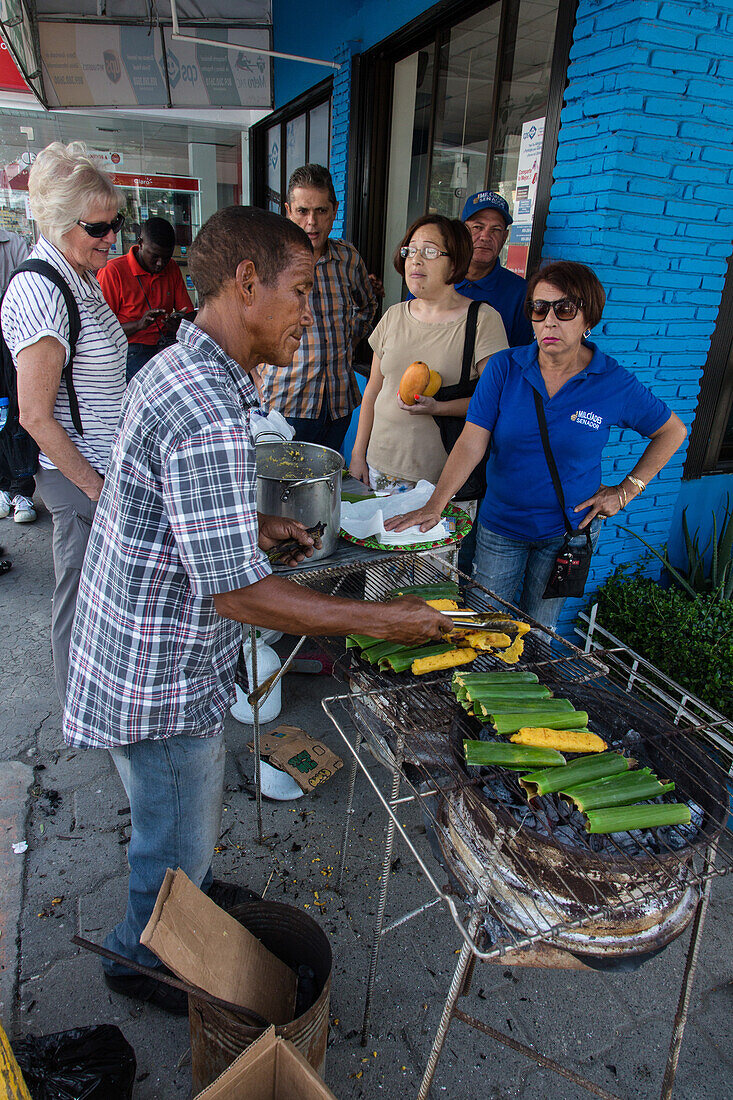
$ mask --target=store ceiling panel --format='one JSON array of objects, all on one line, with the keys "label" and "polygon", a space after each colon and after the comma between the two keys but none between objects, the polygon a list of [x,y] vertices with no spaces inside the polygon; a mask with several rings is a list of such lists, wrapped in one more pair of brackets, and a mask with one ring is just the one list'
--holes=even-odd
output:
[{"label": "store ceiling panel", "polygon": [[[0,0],[0,28],[19,68],[41,102],[49,108],[109,107],[266,108],[272,107],[271,59],[246,48],[271,49],[271,7],[269,1],[249,0],[178,0],[177,7],[181,33],[192,41],[172,37],[170,2],[163,0],[39,0],[17,21],[18,0]],[[236,49],[218,47],[217,42],[243,48]],[[214,41],[197,43],[197,37]],[[40,43],[40,57],[33,41]]]}]

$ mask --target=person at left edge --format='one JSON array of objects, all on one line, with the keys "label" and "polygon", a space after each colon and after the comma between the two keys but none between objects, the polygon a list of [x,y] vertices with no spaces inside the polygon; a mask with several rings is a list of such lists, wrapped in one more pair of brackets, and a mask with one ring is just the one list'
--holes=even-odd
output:
[{"label": "person at left edge", "polygon": [[56,686],[62,707],[66,693],[69,645],[81,567],[96,505],[100,495],[125,389],[126,337],[104,298],[95,274],[104,266],[125,218],[120,212],[121,197],[109,176],[96,166],[82,142],[53,143],[39,153],[29,173],[29,198],[32,215],[42,233],[31,255],[52,265],[68,285],[78,308],[81,325],[73,362],[73,381],[83,433],[75,429],[67,386],[60,381],[70,354],[70,325],[68,311],[60,289],[36,272],[22,272],[13,278],[2,301],[1,328],[16,368],[20,423],[41,448],[36,479],[40,495],[53,518],[53,555],[55,579],[51,631]]},{"label": "person at left edge", "polygon": [[126,376],[128,381],[161,349],[174,341],[177,327],[182,316],[192,320],[194,308],[185,286],[179,267],[173,259],[175,231],[171,223],[161,217],[152,217],[143,223],[137,243],[123,256],[110,260],[98,275],[104,297],[119,320],[129,341]]},{"label": "person at left edge", "polygon": [[[35,492],[35,480],[32,476],[19,479],[15,478],[9,465],[4,458],[0,456],[0,518],[6,518],[13,511],[15,523],[28,523],[36,521],[37,515],[32,499]],[[30,251],[25,239],[18,234],[9,232],[0,227],[0,295],[3,294],[15,269],[28,257]]]},{"label": "person at left edge", "polygon": [[286,215],[304,230],[311,242],[316,258],[315,277],[311,300],[314,326],[305,332],[294,359],[292,371],[282,372],[276,365],[264,364],[260,367],[265,400],[269,409],[280,412],[295,430],[295,440],[306,443],[315,443],[339,450],[347,432],[353,410],[361,400],[352,364],[355,349],[361,340],[370,334],[378,309],[378,295],[383,292],[380,281],[369,275],[366,266],[352,244],[329,236],[339,207],[329,169],[317,164],[307,164],[295,170],[289,179]]},{"label": "person at left edge", "polygon": [[[194,323],[182,322],[178,341],[143,368],[129,386],[82,573],[72,644],[64,734],[70,746],[108,748],[119,773],[131,806],[130,875],[126,916],[107,937],[105,946],[132,961],[156,967],[158,960],[139,942],[168,867],[180,868],[206,892],[214,885],[211,863],[220,828],[224,766],[223,720],[234,693],[234,678],[243,622],[299,635],[363,633],[406,644],[420,644],[452,628],[452,621],[413,596],[383,603],[356,601],[315,592],[274,574],[263,551],[288,538],[296,538],[306,555],[314,543],[301,523],[257,513],[255,455],[249,422],[251,409],[260,403],[250,372],[265,359],[287,373],[304,329],[313,323],[308,302],[313,279],[313,249],[302,230],[276,213],[231,206],[211,216],[190,248],[190,270],[202,303]],[[123,964],[104,961],[107,982],[116,991],[176,1011],[186,1011],[185,1001],[153,978],[141,978]]]}]

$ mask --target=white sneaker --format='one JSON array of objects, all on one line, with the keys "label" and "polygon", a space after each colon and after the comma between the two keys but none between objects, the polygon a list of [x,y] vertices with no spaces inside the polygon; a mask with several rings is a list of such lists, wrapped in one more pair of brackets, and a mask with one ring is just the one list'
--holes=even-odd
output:
[{"label": "white sneaker", "polygon": [[18,494],[12,499],[12,504],[14,511],[14,521],[17,523],[29,523],[34,522],[37,518],[37,513],[31,500],[24,496]]},{"label": "white sneaker", "polygon": [[10,513],[12,506],[12,502],[9,493],[3,490],[0,490],[0,518],[6,518]]}]

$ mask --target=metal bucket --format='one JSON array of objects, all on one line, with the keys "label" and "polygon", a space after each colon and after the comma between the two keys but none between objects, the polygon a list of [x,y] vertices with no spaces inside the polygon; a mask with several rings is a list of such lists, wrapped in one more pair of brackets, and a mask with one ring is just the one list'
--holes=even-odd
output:
[{"label": "metal bucket", "polygon": [[309,528],[321,522],[326,525],[321,549],[315,551],[308,561],[313,562],[330,556],[336,549],[340,528],[342,471],[346,462],[338,452],[319,445],[289,441],[260,443],[256,444],[257,508],[262,513],[296,519]]},{"label": "metal bucket", "polygon": [[[276,1034],[292,1042],[318,1073],[323,1074],[328,1034],[332,960],[332,953],[328,936],[310,916],[288,905],[272,901],[255,901],[233,908],[231,914],[281,960],[297,971],[299,965],[307,965],[314,971],[317,999],[308,1010],[290,1023],[276,1027]],[[256,1040],[265,1030],[245,1023],[238,1014],[202,1000],[190,993],[189,1009],[193,1094],[197,1094],[223,1072],[245,1048]]]}]

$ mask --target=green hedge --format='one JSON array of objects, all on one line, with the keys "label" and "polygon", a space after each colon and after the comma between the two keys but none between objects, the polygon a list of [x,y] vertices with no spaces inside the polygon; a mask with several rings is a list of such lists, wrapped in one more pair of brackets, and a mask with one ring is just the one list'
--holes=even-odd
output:
[{"label": "green hedge", "polygon": [[597,593],[599,624],[680,684],[726,716],[733,718],[733,602],[702,594],[693,600],[678,589],[663,589],[654,581],[639,574],[629,575],[622,569],[615,572]]}]

